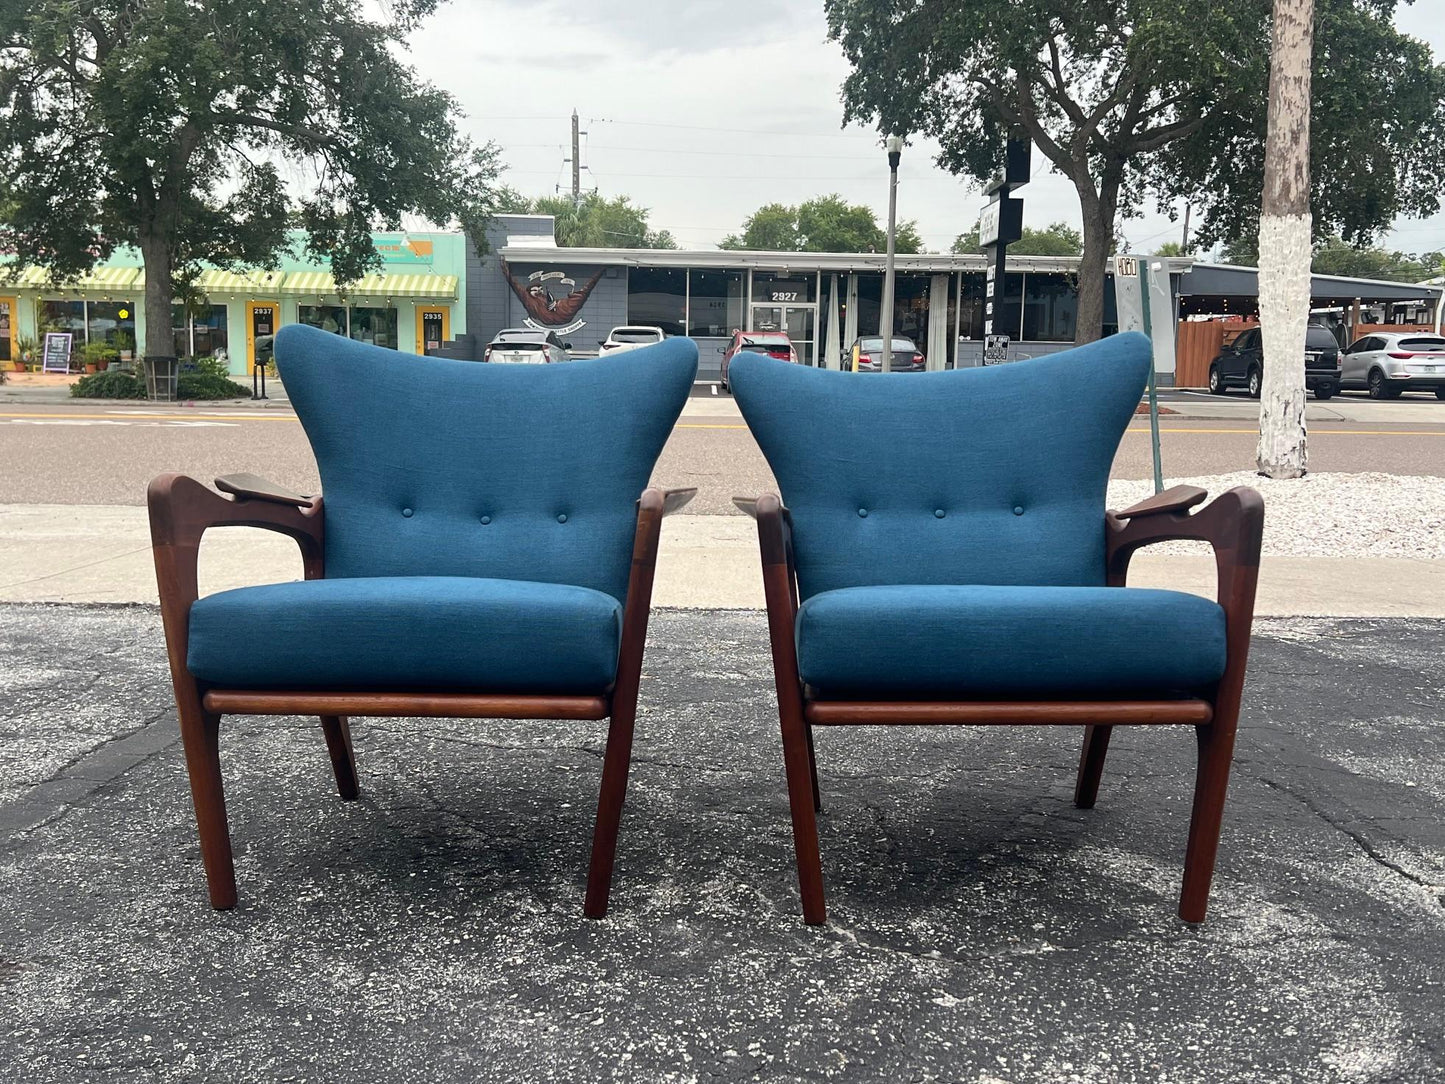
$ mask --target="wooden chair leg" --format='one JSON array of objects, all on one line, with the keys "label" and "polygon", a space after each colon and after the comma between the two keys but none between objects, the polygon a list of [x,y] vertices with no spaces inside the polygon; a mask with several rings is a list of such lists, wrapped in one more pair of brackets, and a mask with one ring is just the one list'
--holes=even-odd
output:
[{"label": "wooden chair leg", "polygon": [[822,812],[822,806],[816,758],[813,729],[809,724],[806,728],[808,757],[813,795],[814,812]]},{"label": "wooden chair leg", "polygon": [[340,797],[345,800],[355,800],[359,794],[358,778],[348,719],[342,716],[321,716],[320,719]]},{"label": "wooden chair leg", "polygon": [[614,705],[614,714],[609,727],[584,909],[586,917],[599,919],[605,917],[607,912],[619,829],[627,785],[634,728],[635,708],[622,709]]},{"label": "wooden chair leg", "polygon": [[787,705],[780,708],[782,739],[800,889],[805,923],[818,925],[826,922],[826,915],[816,821],[816,791],[812,776],[807,725],[800,712]]},{"label": "wooden chair leg", "polygon": [[1085,729],[1077,777],[1074,803],[1077,808],[1090,809],[1094,807],[1112,729],[1110,725],[1087,725]]},{"label": "wooden chair leg", "polygon": [[190,707],[182,706],[179,711],[183,744],[199,835],[202,856],[212,907],[219,910],[231,909],[236,905],[237,897],[231,843],[228,830],[218,748],[220,716],[203,711],[198,704]]},{"label": "wooden chair leg", "polygon": [[1192,815],[1187,846],[1179,915],[1187,922],[1196,923],[1204,921],[1216,858],[1236,728],[1215,723],[1196,728],[1198,744],[1198,766]]}]

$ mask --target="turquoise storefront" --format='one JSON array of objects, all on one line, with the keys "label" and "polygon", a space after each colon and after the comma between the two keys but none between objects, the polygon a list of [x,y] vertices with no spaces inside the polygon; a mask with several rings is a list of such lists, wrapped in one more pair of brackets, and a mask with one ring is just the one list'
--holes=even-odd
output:
[{"label": "turquoise storefront", "polygon": [[[328,268],[288,253],[273,270],[231,271],[211,268],[203,271],[196,284],[200,295],[189,316],[176,304],[170,334],[152,345],[143,312],[144,275],[137,252],[122,249],[83,278],[54,288],[39,268],[19,268],[0,279],[0,363],[21,361],[22,347],[35,351],[31,361],[38,364],[38,345],[47,331],[71,332],[77,352],[86,342],[107,342],[123,359],[137,351],[182,356],[224,356],[232,375],[247,376],[258,361],[269,360],[271,343],[278,327],[301,321],[352,338],[414,354],[434,350],[465,329],[465,291],[466,241],[460,233],[376,233],[372,240],[382,261],[380,269],[351,284],[337,284]],[[292,249],[303,253],[305,235],[295,234]]]}]

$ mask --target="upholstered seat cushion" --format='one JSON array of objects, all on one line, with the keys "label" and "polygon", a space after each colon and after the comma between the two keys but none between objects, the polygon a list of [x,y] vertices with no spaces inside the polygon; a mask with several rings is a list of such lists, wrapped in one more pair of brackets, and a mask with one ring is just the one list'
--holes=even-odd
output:
[{"label": "upholstered seat cushion", "polygon": [[890,585],[837,589],[812,596],[799,609],[796,631],[801,677],[820,697],[878,699],[1093,696],[1116,698],[1196,690],[1219,679],[1225,666],[1225,617],[1217,603],[1199,596],[1164,590],[1097,587]]},{"label": "upholstered seat cushion", "polygon": [[620,640],[621,605],[614,597],[595,589],[546,583],[479,578],[422,576],[326,579],[241,588],[200,598],[191,609],[187,667],[196,677],[216,685],[239,688],[450,690],[581,694],[602,692],[614,681]]}]

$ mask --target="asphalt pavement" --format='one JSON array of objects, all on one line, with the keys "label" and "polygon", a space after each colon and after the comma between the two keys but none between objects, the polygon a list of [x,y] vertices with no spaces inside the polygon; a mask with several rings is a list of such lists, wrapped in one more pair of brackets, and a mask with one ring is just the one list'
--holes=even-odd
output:
[{"label": "asphalt pavement", "polygon": [[1210,919],[1195,929],[1175,918],[1192,774],[1193,735],[1175,730],[1120,731],[1113,742],[1097,809],[1071,806],[1079,732],[1061,728],[859,728],[818,735],[829,926],[800,922],[763,616],[734,610],[656,614],[610,917],[592,923],[580,911],[604,731],[597,724],[406,720],[355,721],[363,798],[340,802],[314,719],[226,719],[221,738],[242,902],[229,914],[208,908],[155,610],[147,607],[0,607],[0,899],[0,1080],[39,1084],[100,1081],[764,1081],[1175,1082],[1430,1082],[1445,1079],[1445,744],[1441,622],[1293,621],[1258,625]]}]

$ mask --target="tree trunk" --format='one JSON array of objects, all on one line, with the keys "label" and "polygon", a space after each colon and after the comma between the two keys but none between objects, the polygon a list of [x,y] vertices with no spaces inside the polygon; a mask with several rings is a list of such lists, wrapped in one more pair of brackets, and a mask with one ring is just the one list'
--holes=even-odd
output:
[{"label": "tree trunk", "polygon": [[1259,471],[1271,478],[1299,478],[1307,471],[1307,436],[1304,416],[1305,396],[1304,352],[1310,300],[1311,240],[1309,142],[1313,0],[1274,0],[1272,53],[1264,184],[1259,245],[1259,299],[1264,362],[1258,455]]},{"label": "tree trunk", "polygon": [[1075,342],[1080,345],[1098,340],[1103,335],[1103,325],[1106,269],[1113,236],[1114,219],[1117,200],[1117,187],[1110,193],[1110,182],[1105,180],[1103,191],[1095,191],[1086,163],[1081,163],[1082,175],[1074,179],[1080,198],[1083,232],[1083,247],[1079,271]]},{"label": "tree trunk", "polygon": [[142,233],[139,244],[145,276],[144,310],[145,318],[145,344],[138,344],[138,353],[142,356],[172,357],[175,353],[172,325],[172,303],[173,289],[170,239],[158,231]]}]

